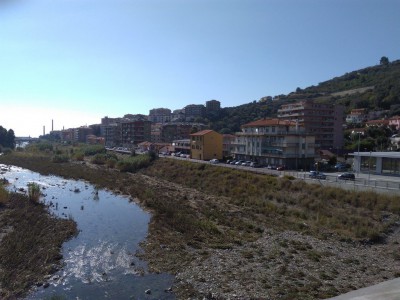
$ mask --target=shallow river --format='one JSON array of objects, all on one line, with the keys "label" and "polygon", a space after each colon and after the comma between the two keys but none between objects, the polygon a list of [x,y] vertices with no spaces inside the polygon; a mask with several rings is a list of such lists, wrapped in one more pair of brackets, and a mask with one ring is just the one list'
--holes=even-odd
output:
[{"label": "shallow river", "polygon": [[71,218],[77,222],[79,232],[78,236],[64,243],[62,248],[64,267],[48,280],[49,286],[37,288],[27,299],[50,299],[52,295],[62,296],[66,299],[175,299],[174,295],[168,291],[174,280],[173,276],[166,274],[148,274],[146,263],[138,259],[134,254],[140,250],[139,243],[144,240],[147,232],[150,215],[127,198],[102,189],[98,190],[93,186],[85,182],[65,179],[54,176],[44,176],[28,170],[15,167],[11,167],[7,172],[1,172],[0,178],[6,177],[10,183],[9,190],[27,189],[27,182],[36,182],[41,186],[43,194],[42,201],[50,206],[50,211],[61,218]]}]

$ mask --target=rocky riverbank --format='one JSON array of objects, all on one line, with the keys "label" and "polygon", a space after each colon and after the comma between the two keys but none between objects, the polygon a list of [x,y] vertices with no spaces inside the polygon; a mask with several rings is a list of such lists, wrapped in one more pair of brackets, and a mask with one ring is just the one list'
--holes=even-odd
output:
[{"label": "rocky riverbank", "polygon": [[153,213],[148,236],[142,244],[143,252],[136,254],[148,261],[151,272],[169,272],[177,276],[173,290],[179,299],[321,299],[330,297],[355,289],[400,276],[399,199],[364,193],[347,192],[337,189],[304,184],[291,178],[278,178],[219,168],[215,166],[193,164],[160,159],[148,168],[135,174],[123,173],[98,165],[75,163],[54,164],[44,158],[38,164],[30,159],[8,157],[8,163],[15,164],[40,172],[87,180],[95,184],[129,196]]}]

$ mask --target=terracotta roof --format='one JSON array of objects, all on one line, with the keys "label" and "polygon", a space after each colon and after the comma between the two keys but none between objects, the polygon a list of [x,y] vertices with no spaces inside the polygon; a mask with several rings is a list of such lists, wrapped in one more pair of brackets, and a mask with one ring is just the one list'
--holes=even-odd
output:
[{"label": "terracotta roof", "polygon": [[375,124],[382,124],[386,125],[390,123],[389,122],[388,120],[372,120],[365,123],[372,125]]},{"label": "terracotta roof", "polygon": [[289,120],[284,120],[275,118],[273,119],[263,119],[252,122],[242,125],[242,127],[250,127],[267,126],[276,125],[274,126],[283,125],[281,126],[290,125],[295,126],[297,122]]},{"label": "terracotta roof", "polygon": [[213,130],[204,130],[197,132],[189,135],[193,136],[199,136],[207,134],[211,132],[213,132]]}]

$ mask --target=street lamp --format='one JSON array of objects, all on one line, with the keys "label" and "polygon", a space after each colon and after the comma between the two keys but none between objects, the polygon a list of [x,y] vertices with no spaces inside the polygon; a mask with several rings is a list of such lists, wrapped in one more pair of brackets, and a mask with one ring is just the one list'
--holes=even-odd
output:
[{"label": "street lamp", "polygon": [[369,165],[368,180],[368,186],[370,183],[370,171],[371,157],[371,152],[370,150],[369,161]]},{"label": "street lamp", "polygon": [[360,147],[360,139],[361,133],[360,131],[358,132],[353,131],[353,133],[357,133],[358,135],[358,164],[357,173],[358,175],[361,167]]}]

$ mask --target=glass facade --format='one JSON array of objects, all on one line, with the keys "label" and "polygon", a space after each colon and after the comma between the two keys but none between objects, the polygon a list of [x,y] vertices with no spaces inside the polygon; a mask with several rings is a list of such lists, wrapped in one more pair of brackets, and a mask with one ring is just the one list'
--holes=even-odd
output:
[{"label": "glass facade", "polygon": [[400,160],[395,158],[382,158],[382,174],[391,175],[400,175]]}]

